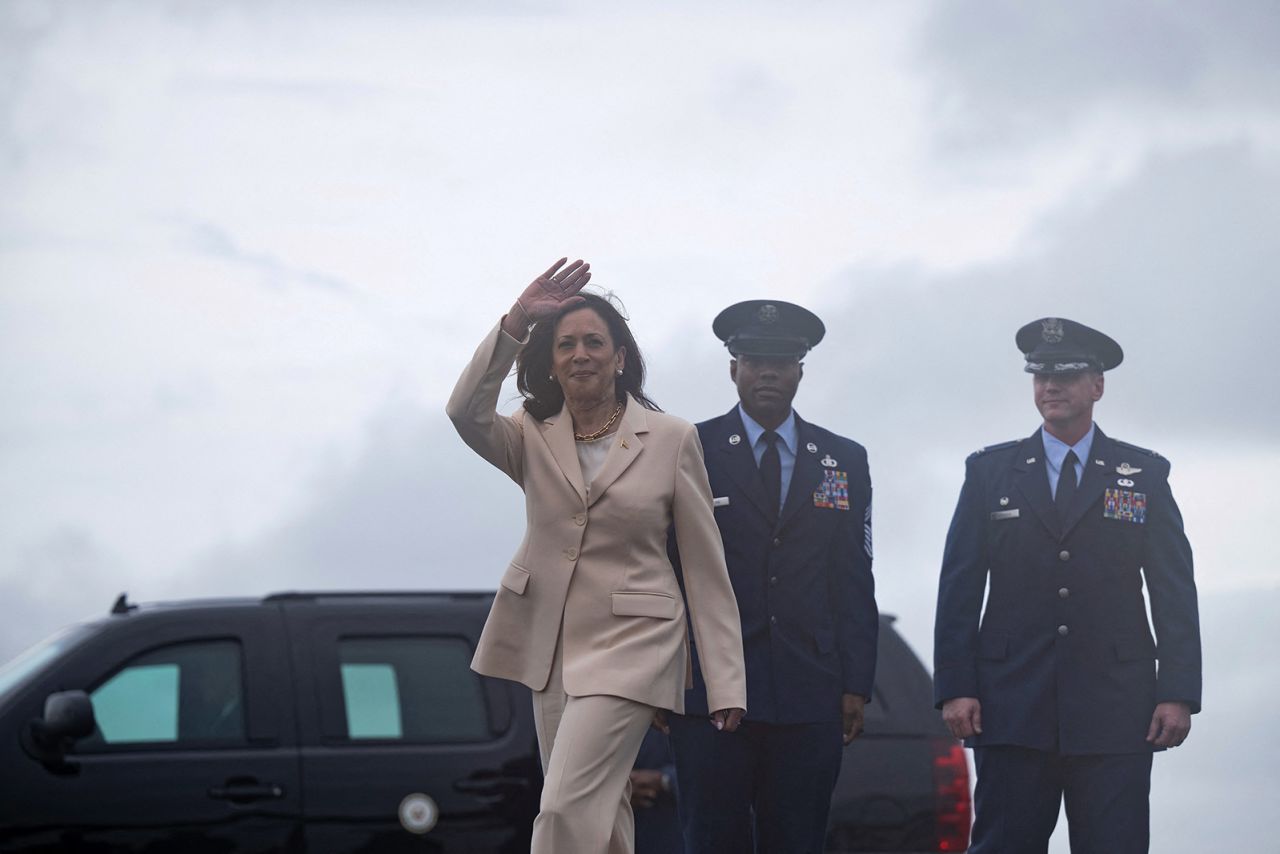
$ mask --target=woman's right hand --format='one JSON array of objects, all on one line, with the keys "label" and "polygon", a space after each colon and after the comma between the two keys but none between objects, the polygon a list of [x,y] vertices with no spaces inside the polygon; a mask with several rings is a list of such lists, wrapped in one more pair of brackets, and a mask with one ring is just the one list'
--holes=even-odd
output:
[{"label": "woman's right hand", "polygon": [[[554,315],[566,307],[585,302],[577,293],[591,280],[590,265],[578,259],[565,268],[568,258],[561,258],[545,272],[532,281],[517,299],[507,319],[515,325],[523,322],[524,328]],[[523,338],[523,329],[519,334],[512,337]]]}]

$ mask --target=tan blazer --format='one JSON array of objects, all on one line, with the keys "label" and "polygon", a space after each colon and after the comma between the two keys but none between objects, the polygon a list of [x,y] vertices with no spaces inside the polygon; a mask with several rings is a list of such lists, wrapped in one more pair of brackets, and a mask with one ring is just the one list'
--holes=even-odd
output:
[{"label": "tan blazer", "polygon": [[682,419],[645,409],[630,396],[614,442],[589,492],[582,479],[568,408],[541,422],[519,409],[512,418],[495,413],[500,387],[522,345],[496,326],[481,344],[456,385],[446,410],[465,443],[524,488],[528,526],[522,543],[503,577],[471,666],[481,674],[518,681],[537,691],[546,687],[563,618],[563,670],[565,691],[574,697],[607,693],[680,713],[691,674],[685,603],[667,555],[667,530],[673,522],[682,559],[688,606],[711,709],[746,708],[745,675],[739,614],[727,571],[697,430]]}]

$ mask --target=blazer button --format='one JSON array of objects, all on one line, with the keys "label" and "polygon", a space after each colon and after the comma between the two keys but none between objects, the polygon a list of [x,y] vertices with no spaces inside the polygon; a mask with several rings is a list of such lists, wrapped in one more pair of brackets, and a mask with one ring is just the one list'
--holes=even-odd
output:
[{"label": "blazer button", "polygon": [[1069,634],[1069,630],[1068,626],[1064,625],[1060,625],[1057,629],[1059,636],[1065,637]]},{"label": "blazer button", "polygon": [[572,560],[576,560],[578,556],[578,548],[572,547],[565,551],[565,555],[567,559]]},{"label": "blazer button", "polygon": [[775,625],[777,624],[777,620],[776,616],[771,616],[770,619],[770,623],[771,625]]},{"label": "blazer button", "polygon": [[1065,562],[1070,559],[1070,552],[1067,550],[1060,551],[1058,556],[1061,561]]},{"label": "blazer button", "polygon": [[586,514],[578,514],[573,517],[574,522],[579,526],[585,525],[586,519]]},{"label": "blazer button", "polygon": [[771,576],[769,579],[769,584],[772,586],[776,586],[778,582],[777,576]]},{"label": "blazer button", "polygon": [[781,546],[782,542],[781,538],[776,538],[772,541],[772,545],[775,547]]},{"label": "blazer button", "polygon": [[1070,593],[1069,589],[1065,587],[1058,589],[1058,594],[1059,598],[1063,599],[1067,599],[1069,597]]}]

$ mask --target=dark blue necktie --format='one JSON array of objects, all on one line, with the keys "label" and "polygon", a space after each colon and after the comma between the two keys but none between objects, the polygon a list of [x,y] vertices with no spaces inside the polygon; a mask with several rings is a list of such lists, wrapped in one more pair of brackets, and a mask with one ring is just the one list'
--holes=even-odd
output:
[{"label": "dark blue necktie", "polygon": [[763,433],[763,438],[766,443],[766,448],[762,455],[760,463],[760,470],[765,489],[765,493],[774,514],[778,513],[781,503],[781,463],[777,443],[780,437],[775,431],[768,430]]},{"label": "dark blue necktie", "polygon": [[1063,462],[1058,481],[1055,499],[1055,504],[1060,521],[1065,521],[1077,490],[1077,482],[1076,465],[1078,459],[1074,451],[1069,450]]}]

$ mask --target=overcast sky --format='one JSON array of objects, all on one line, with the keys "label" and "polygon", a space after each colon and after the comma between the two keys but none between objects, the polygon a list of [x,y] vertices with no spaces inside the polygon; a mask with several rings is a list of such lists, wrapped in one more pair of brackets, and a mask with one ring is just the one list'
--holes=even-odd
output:
[{"label": "overcast sky", "polygon": [[571,2],[152,3],[0,1],[0,659],[68,622],[103,613],[121,589],[142,600],[302,588],[493,588],[523,532],[519,491],[465,449],[442,414],[445,397],[475,345],[527,281],[558,256],[584,257],[625,303],[651,368],[650,392],[668,411],[698,421],[733,405],[725,351],[710,334],[711,317],[736,300],[772,296],[807,304],[826,320],[829,337],[810,355],[796,408],[807,418],[865,443],[874,474],[878,600],[927,662],[938,560],[969,450],[1029,434],[1038,422],[1012,333],[1036,316],[1065,315],[1111,333],[1127,351],[1096,414],[1107,433],[1166,454],[1196,554],[1206,652],[1205,708],[1186,747],[1157,758],[1153,789],[1153,851],[1263,850],[1273,839],[1261,823],[1280,739],[1262,713],[1280,700],[1274,613],[1280,608],[1280,549],[1268,534],[1280,507],[1270,484],[1280,478],[1280,398],[1269,370],[1280,305],[1274,282],[1280,263],[1280,7],[1268,2],[640,3],[622,10]]}]

